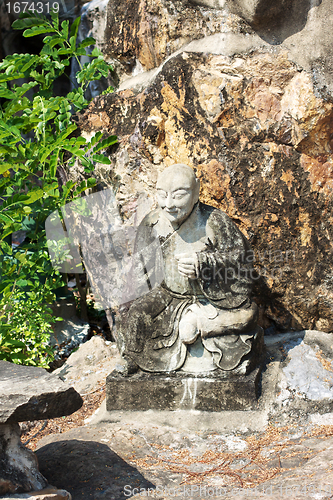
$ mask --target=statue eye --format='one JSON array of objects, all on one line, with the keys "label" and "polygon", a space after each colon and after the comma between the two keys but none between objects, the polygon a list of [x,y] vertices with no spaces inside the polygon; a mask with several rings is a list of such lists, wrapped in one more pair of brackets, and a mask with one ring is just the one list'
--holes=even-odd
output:
[{"label": "statue eye", "polygon": [[175,193],[173,196],[174,199],[179,199],[177,200],[184,198],[182,197],[186,196],[187,192],[185,191],[182,191]]},{"label": "statue eye", "polygon": [[165,199],[167,196],[165,192],[163,191],[158,191],[157,193],[159,197]]}]

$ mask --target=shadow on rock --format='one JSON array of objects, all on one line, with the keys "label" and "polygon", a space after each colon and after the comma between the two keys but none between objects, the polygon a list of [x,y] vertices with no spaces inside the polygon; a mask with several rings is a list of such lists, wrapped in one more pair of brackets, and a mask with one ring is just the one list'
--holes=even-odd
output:
[{"label": "shadow on rock", "polygon": [[261,38],[273,45],[281,44],[285,39],[302,30],[305,26],[309,17],[309,13],[313,7],[321,6],[322,0],[251,0],[251,2],[244,0],[234,0],[228,4],[232,11],[248,22]]},{"label": "shadow on rock", "polygon": [[[155,485],[145,479],[135,468],[131,466],[110,449],[107,445],[92,441],[65,440],[48,444],[36,451],[38,458],[40,471],[45,476],[49,483],[66,490],[72,494],[73,500],[119,500],[129,497],[128,492],[136,488],[154,489]],[[127,484],[127,490],[124,489]]]}]

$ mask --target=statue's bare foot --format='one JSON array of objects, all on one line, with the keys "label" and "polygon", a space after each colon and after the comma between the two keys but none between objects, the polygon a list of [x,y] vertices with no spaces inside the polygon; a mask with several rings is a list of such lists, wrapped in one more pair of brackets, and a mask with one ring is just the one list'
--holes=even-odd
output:
[{"label": "statue's bare foot", "polygon": [[122,360],[122,364],[117,364],[115,368],[115,371],[119,373],[123,376],[126,377],[135,373],[139,370],[139,367],[134,361],[127,357],[123,357]]}]

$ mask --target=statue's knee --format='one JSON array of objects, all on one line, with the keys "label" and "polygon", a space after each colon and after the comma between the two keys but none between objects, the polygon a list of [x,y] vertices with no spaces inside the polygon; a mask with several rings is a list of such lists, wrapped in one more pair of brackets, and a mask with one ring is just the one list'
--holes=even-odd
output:
[{"label": "statue's knee", "polygon": [[181,340],[186,343],[191,343],[195,341],[198,335],[197,321],[195,316],[189,313],[187,314],[186,314],[184,318],[182,318],[179,324],[179,335]]}]

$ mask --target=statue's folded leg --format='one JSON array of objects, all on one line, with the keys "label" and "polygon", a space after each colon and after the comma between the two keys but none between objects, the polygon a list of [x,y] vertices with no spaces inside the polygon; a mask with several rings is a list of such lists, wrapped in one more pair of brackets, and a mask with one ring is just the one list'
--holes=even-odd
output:
[{"label": "statue's folded leg", "polygon": [[234,310],[223,310],[216,307],[209,303],[196,303],[190,305],[183,316],[179,326],[184,325],[182,334],[180,329],[180,337],[184,343],[189,344],[193,343],[199,335],[204,348],[213,356],[215,367],[228,371],[236,368],[251,351],[256,333],[257,321],[257,307],[254,302],[250,307],[239,308]]},{"label": "statue's folded leg", "polygon": [[179,325],[179,336],[181,341],[185,344],[193,344],[199,335],[198,324],[198,319],[196,313],[188,309],[182,316]]}]

